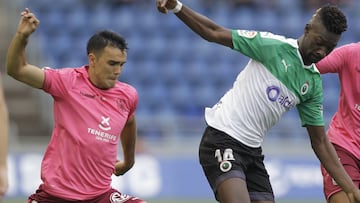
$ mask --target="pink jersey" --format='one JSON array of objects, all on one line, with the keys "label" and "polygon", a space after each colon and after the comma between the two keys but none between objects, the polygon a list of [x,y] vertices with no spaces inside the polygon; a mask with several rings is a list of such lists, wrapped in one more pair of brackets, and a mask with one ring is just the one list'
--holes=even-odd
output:
[{"label": "pink jersey", "polygon": [[119,140],[120,135],[125,124],[130,117],[134,115],[138,100],[138,96],[136,90],[131,86],[121,82],[117,82],[114,88],[107,90],[102,90],[97,88],[90,83],[87,71],[88,67],[84,66],[79,68],[45,69],[45,80],[43,88],[47,93],[51,94],[54,100],[54,114],[55,124],[50,142],[47,148],[42,162],[41,171],[41,177],[43,184],[39,187],[49,194],[62,198],[73,200],[82,200],[92,198],[108,191],[111,187],[111,178],[116,160]]},{"label": "pink jersey", "polygon": [[331,142],[336,144],[346,149],[360,159],[360,65],[359,61],[360,57],[360,43],[353,43],[337,48],[316,65],[321,73],[338,73],[339,78],[341,85],[340,95],[338,109],[331,121],[327,133]]}]

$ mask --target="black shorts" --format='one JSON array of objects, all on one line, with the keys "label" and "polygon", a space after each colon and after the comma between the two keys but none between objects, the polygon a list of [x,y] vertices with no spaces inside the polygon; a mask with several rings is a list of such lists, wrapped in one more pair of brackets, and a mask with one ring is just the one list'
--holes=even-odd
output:
[{"label": "black shorts", "polygon": [[257,148],[248,147],[227,134],[223,132],[208,126],[205,130],[200,143],[199,152],[199,160],[208,181],[216,197],[217,186],[223,181],[230,178],[240,178],[246,181],[251,201],[260,200],[267,200],[274,201],[274,196],[267,171],[264,165],[264,156],[261,147]]}]

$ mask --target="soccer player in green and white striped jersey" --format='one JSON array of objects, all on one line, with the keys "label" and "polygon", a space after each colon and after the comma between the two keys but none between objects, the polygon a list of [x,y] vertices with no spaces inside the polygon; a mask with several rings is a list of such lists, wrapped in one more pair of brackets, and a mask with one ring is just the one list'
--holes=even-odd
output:
[{"label": "soccer player in green and white striped jersey", "polygon": [[212,107],[205,110],[205,119],[208,126],[205,130],[200,144],[199,155],[201,165],[217,200],[222,203],[269,203],[274,202],[274,196],[267,172],[263,162],[264,157],[261,146],[266,132],[277,123],[283,114],[293,107],[298,109],[302,125],[307,128],[313,150],[325,168],[343,189],[352,203],[360,202],[360,191],[345,172],[337,157],[334,149],[325,135],[322,111],[322,84],[319,72],[314,64],[326,56],[336,47],[341,35],[347,28],[347,20],[343,13],[335,6],[327,5],[318,9],[304,29],[303,35],[297,39],[288,38],[270,33],[247,30],[233,30],[222,27],[205,16],[194,11],[177,0],[157,0],[157,7],[160,12],[165,13],[171,11],[192,30],[204,39],[230,48],[249,57],[250,61],[237,77],[231,89]]}]

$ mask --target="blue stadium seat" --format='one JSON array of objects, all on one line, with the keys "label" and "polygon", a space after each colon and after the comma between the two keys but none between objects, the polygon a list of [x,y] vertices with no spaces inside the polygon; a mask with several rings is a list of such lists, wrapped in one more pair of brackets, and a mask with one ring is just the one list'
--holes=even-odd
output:
[{"label": "blue stadium seat", "polygon": [[86,16],[88,17],[89,26],[92,27],[93,30],[108,29],[114,30],[113,26],[112,25],[112,21],[113,19],[111,14],[112,14],[110,9],[108,6],[100,4],[95,7],[91,14],[91,15]]},{"label": "blue stadium seat", "polygon": [[162,113],[164,114],[168,114],[172,111],[170,107],[171,107],[171,103],[169,103],[169,99],[166,87],[157,82],[151,86],[134,86],[138,88],[139,100],[139,112],[143,111],[143,113],[147,113],[147,115],[158,115]]},{"label": "blue stadium seat", "polygon": [[216,22],[216,23],[225,27],[228,27],[232,18],[231,14],[232,14],[228,6],[220,6],[218,7],[212,11],[213,12],[209,15],[209,19],[210,18]]},{"label": "blue stadium seat", "polygon": [[204,86],[192,89],[191,94],[193,96],[191,96],[193,100],[192,100],[196,105],[197,106],[203,108],[205,107],[214,105],[220,97],[218,97],[219,93],[215,91],[213,87],[209,85],[204,85]]},{"label": "blue stadium seat", "polygon": [[65,22],[63,16],[64,15],[60,12],[57,12],[56,11],[52,12],[40,13],[40,16],[39,16],[41,23],[41,27],[40,25],[39,30],[43,30],[49,32],[47,33],[52,34],[56,32],[57,31],[59,31],[65,27],[67,27],[68,22]]},{"label": "blue stadium seat", "polygon": [[231,15],[230,13],[231,19],[232,21],[229,22],[229,26],[230,28],[239,29],[252,30],[256,29],[256,18],[258,14],[253,10],[248,9],[244,8],[238,8],[234,13],[233,11]]},{"label": "blue stadium seat", "polygon": [[195,60],[185,63],[184,64],[184,73],[183,75],[187,82],[190,86],[191,88],[195,88],[201,86],[206,83],[207,83],[208,80],[211,80],[211,78],[206,66],[206,61],[204,60]]},{"label": "blue stadium seat", "polygon": [[66,22],[70,22],[72,23],[68,23],[68,33],[69,31],[71,36],[75,35],[78,36],[83,36],[85,32],[88,35],[90,35],[90,33],[88,33],[88,28],[90,25],[91,18],[89,18],[89,16],[87,12],[84,7],[80,6],[78,7],[73,7],[73,9],[68,11],[68,12],[63,14],[63,20]]},{"label": "blue stadium seat", "polygon": [[255,20],[256,20],[257,28],[261,31],[266,31],[271,32],[276,34],[280,34],[278,30],[280,25],[281,26],[283,25],[279,23],[279,19],[278,14],[271,9],[267,9],[265,8],[263,9],[259,9],[259,11],[257,11],[259,15],[257,16]]},{"label": "blue stadium seat", "polygon": [[[82,65],[87,62],[84,45],[92,33],[101,29],[111,29],[118,32],[124,36],[129,46],[127,63],[120,79],[131,84],[138,89],[140,99],[139,103],[138,114],[143,115],[161,114],[172,115],[203,116],[204,107],[214,105],[226,90],[231,87],[235,78],[248,61],[248,58],[237,52],[219,45],[212,44],[203,40],[186,26],[174,15],[166,16],[157,12],[153,5],[137,4],[114,6],[105,0],[100,1],[94,0],[67,0],[55,1],[46,0],[42,1],[32,1],[30,8],[34,8],[42,22],[38,34],[44,46],[46,56],[54,67],[60,67],[72,65]],[[274,9],[268,7],[253,9],[249,7],[242,7],[232,8],[224,2],[216,2],[216,7],[210,9],[204,8],[204,1],[183,0],[185,4],[206,15],[218,23],[229,28],[269,31],[295,38],[299,37],[303,32],[304,25],[311,17],[312,13],[307,12],[301,13],[301,0],[280,0],[274,1],[275,5]],[[360,16],[355,8],[360,7],[358,4],[346,9],[352,17],[349,21],[349,31],[343,35],[340,44],[359,40],[360,28],[356,23],[360,20]],[[334,84],[338,79],[324,79],[324,93],[326,97],[324,104],[326,116],[335,110],[337,105],[337,88]],[[288,117],[297,117],[297,111],[290,111]],[[332,97],[327,97],[331,92]],[[268,0],[256,0],[259,2]]]},{"label": "blue stadium seat", "polygon": [[286,17],[282,17],[278,19],[278,22],[281,26],[281,32],[275,34],[281,34],[291,38],[296,38],[300,37],[303,33],[305,24],[301,22],[303,21],[302,20],[303,16],[295,11],[287,14]]},{"label": "blue stadium seat", "polygon": [[116,8],[110,10],[110,19],[107,24],[109,28],[113,29],[113,30],[117,31],[128,38],[129,38],[133,35],[136,34],[136,38],[139,38],[139,34],[135,28],[137,27],[135,24],[136,16],[137,18],[134,8],[131,6],[123,6],[125,7]]}]

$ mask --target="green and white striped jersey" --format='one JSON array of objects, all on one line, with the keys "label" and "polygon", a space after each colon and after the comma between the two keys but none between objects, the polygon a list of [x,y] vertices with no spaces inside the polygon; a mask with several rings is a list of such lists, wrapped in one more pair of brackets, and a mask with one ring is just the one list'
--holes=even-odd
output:
[{"label": "green and white striped jersey", "polygon": [[212,107],[205,110],[205,117],[207,124],[226,133],[245,144],[251,147],[260,147],[263,139],[268,130],[277,123],[283,114],[296,105],[301,120],[302,126],[309,125],[320,126],[324,125],[322,109],[322,83],[320,75],[315,65],[306,66],[303,62],[298,47],[297,40],[284,37],[267,32],[261,32],[245,30],[232,30],[232,36],[234,49],[251,58],[245,68],[240,72],[235,81],[232,88]]}]

